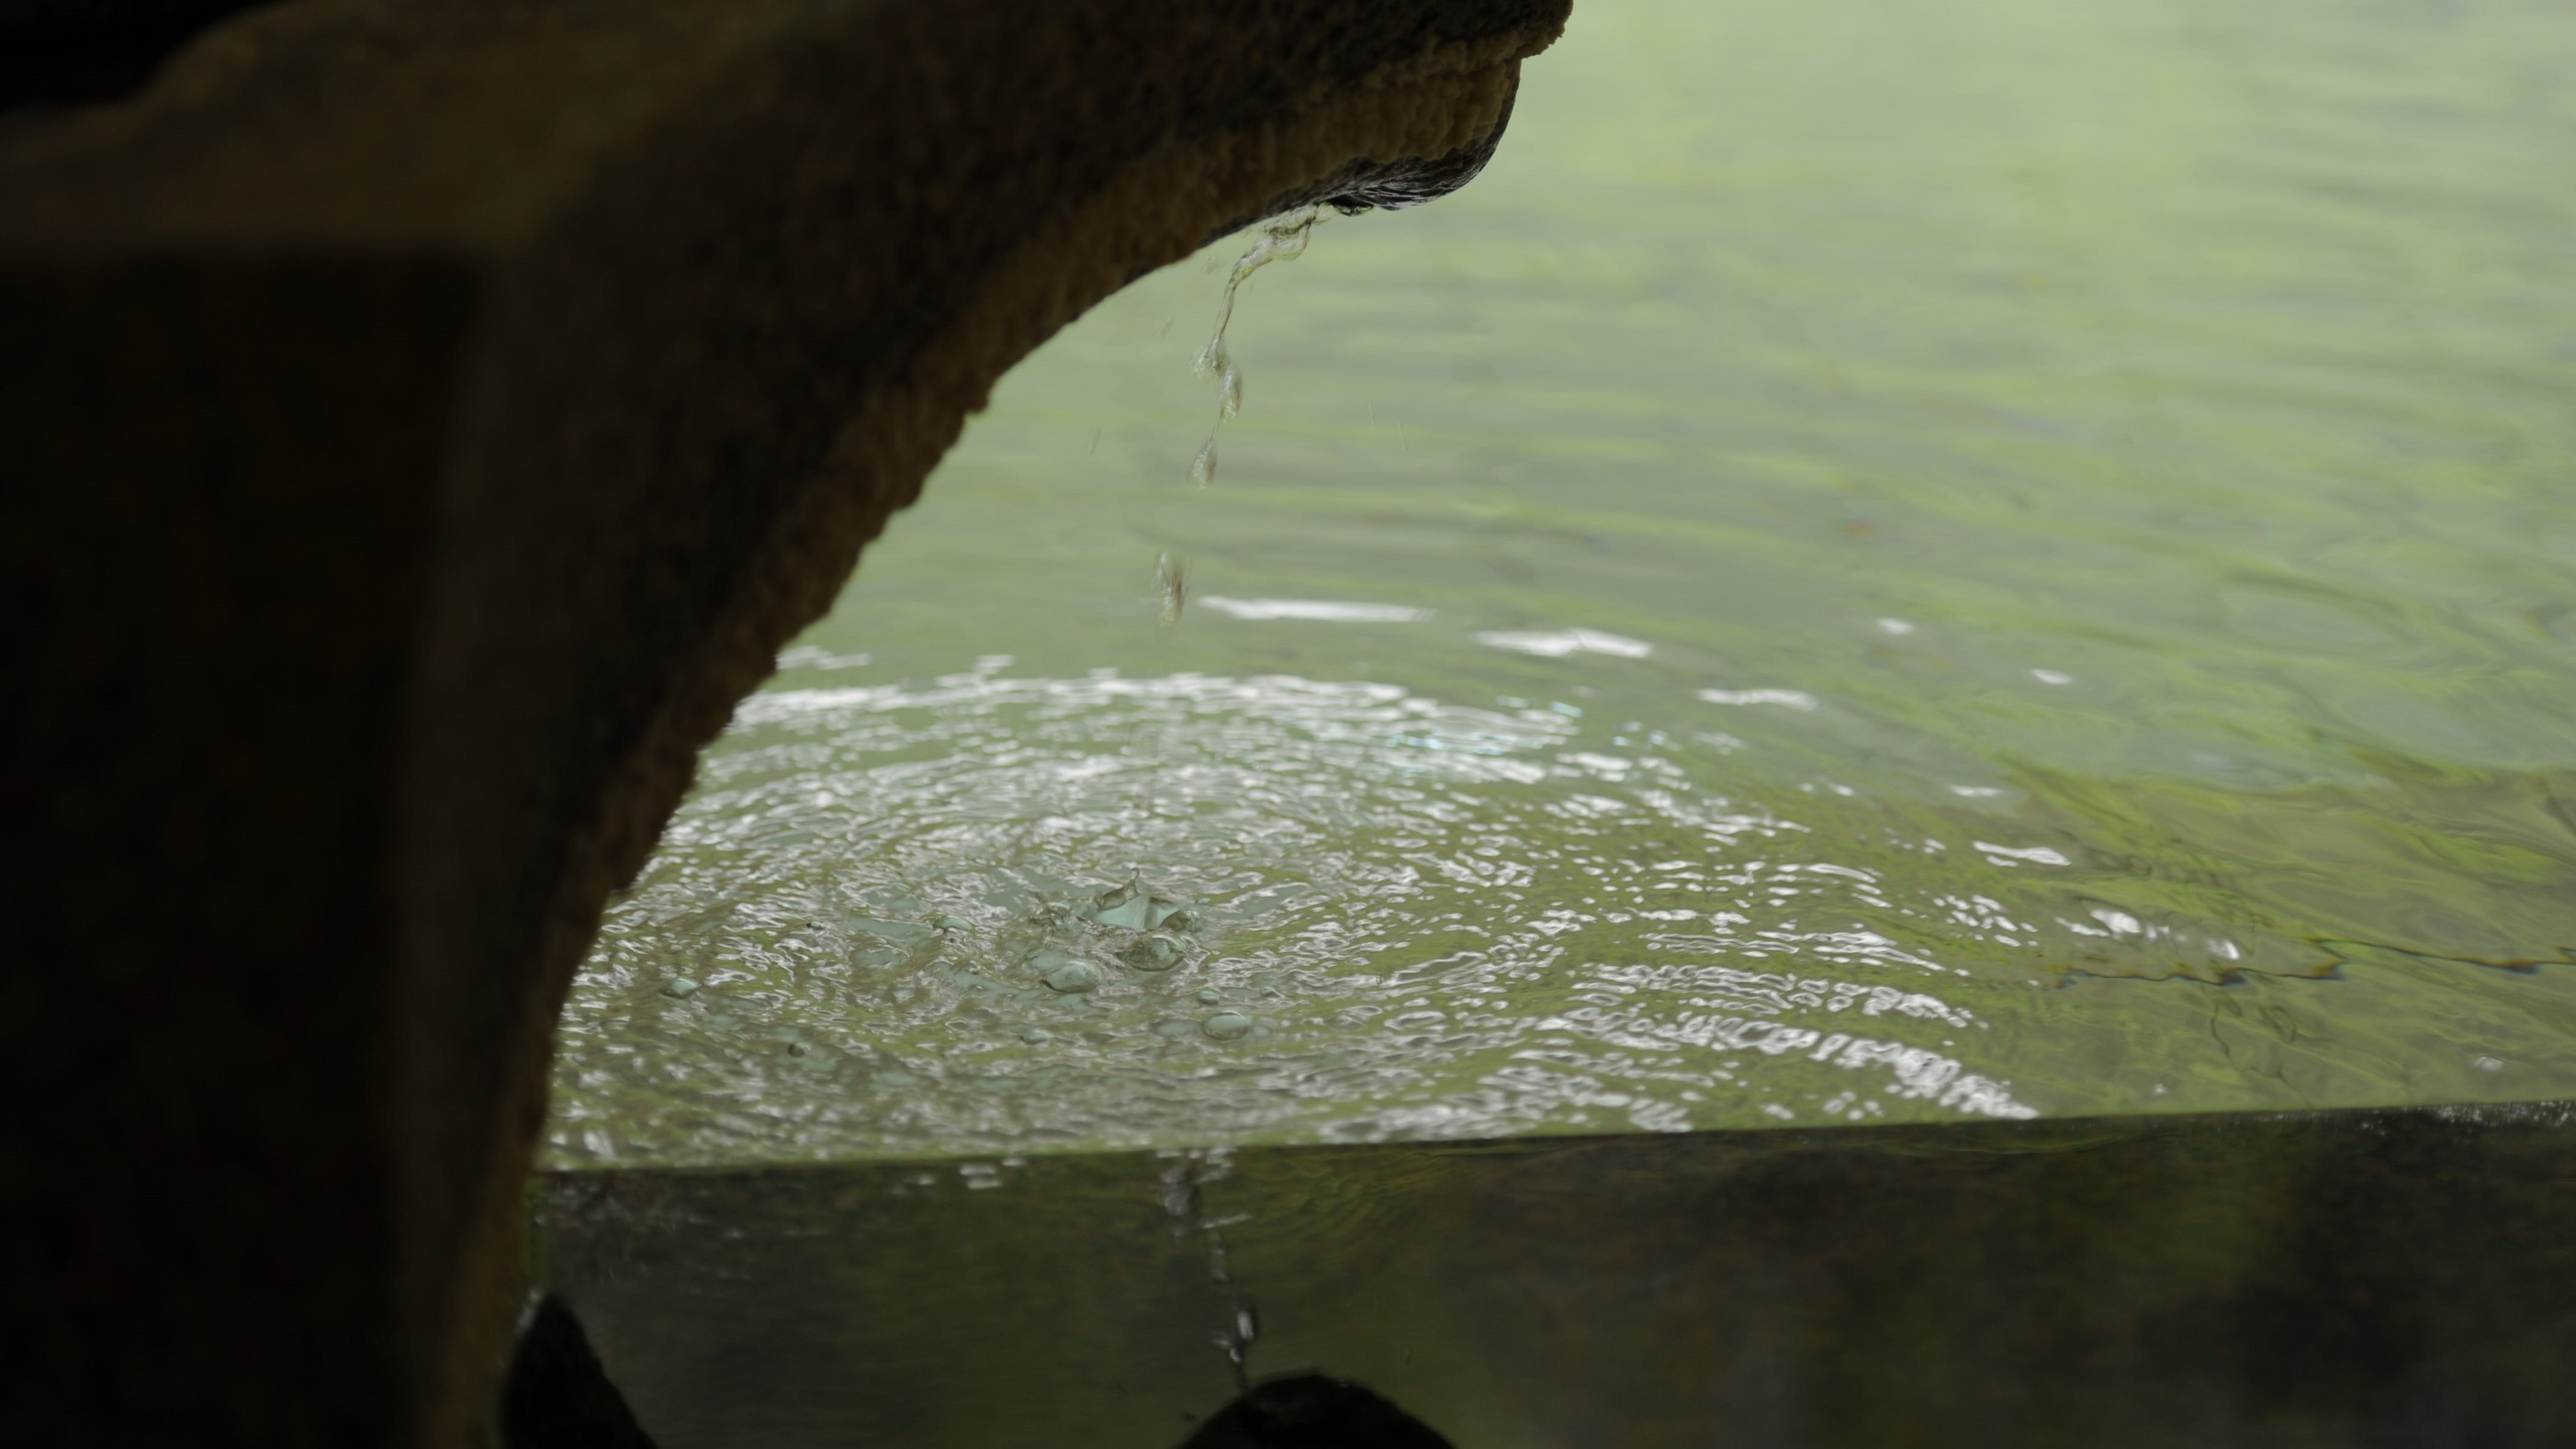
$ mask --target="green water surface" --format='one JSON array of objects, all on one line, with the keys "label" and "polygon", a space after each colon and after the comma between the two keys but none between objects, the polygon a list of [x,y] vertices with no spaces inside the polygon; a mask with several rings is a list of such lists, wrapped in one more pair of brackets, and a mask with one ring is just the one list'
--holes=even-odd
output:
[{"label": "green water surface", "polygon": [[[1337,220],[1247,286],[1231,337],[1247,393],[1204,490],[1185,476],[1215,417],[1214,383],[1190,370],[1239,238],[1116,295],[1025,363],[719,745],[637,889],[616,904],[564,1017],[549,1151],[556,1165],[741,1161],[2576,1096],[2576,54],[2576,9],[2514,0],[2237,6],[2190,0],[1583,1],[1564,41],[1528,66],[1511,135],[1481,180],[1428,208]],[[1161,555],[1187,563],[1187,604],[1166,626],[1154,576]],[[1159,949],[1133,928],[1178,905]]]}]

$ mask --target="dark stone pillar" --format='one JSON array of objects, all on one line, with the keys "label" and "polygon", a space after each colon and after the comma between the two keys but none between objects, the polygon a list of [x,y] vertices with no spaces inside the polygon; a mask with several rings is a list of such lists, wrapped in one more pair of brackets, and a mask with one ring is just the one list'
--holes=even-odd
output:
[{"label": "dark stone pillar", "polygon": [[14,934],[0,990],[0,1070],[15,1108],[0,1147],[6,1274],[32,1338],[0,1373],[13,1438],[29,1442],[449,1443],[474,1432],[497,1372],[517,1281],[516,1208],[540,1111],[553,1015],[607,890],[637,868],[708,740],[793,631],[817,615],[1005,367],[1117,285],[1287,201],[1413,177],[1451,185],[1500,130],[1522,58],[1553,38],[1564,0],[449,0],[294,0],[211,30],[130,101],[13,120],[0,137],[0,844],[0,914]]}]

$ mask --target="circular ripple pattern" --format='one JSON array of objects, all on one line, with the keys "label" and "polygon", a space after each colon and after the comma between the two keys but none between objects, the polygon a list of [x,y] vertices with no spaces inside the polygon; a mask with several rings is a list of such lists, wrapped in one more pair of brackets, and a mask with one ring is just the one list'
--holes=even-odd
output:
[{"label": "circular ripple pattern", "polygon": [[642,884],[614,910],[566,1018],[557,1150],[583,1155],[875,1150],[1686,1128],[1740,1115],[2031,1115],[2032,1108],[1977,1064],[1989,1026],[1959,1000],[1968,971],[1925,949],[1925,930],[2009,932],[2011,919],[1960,914],[1977,892],[1924,889],[1923,845],[1884,831],[1886,854],[1915,856],[1905,897],[1849,841],[1708,789],[1678,751],[1585,751],[1563,713],[1446,706],[1391,685],[1226,678],[1019,680],[978,673],[930,686],[783,691],[753,697]]}]

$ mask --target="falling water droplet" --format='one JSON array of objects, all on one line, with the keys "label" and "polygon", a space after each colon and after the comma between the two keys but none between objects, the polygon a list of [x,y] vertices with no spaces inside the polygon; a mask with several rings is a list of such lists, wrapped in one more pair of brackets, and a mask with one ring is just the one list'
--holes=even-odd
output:
[{"label": "falling water droplet", "polygon": [[1187,560],[1167,551],[1158,555],[1153,584],[1159,604],[1161,622],[1166,626],[1178,624],[1187,605]]},{"label": "falling water droplet", "polygon": [[1216,440],[1212,436],[1198,452],[1189,471],[1189,481],[1198,486],[1205,487],[1213,480],[1216,464]]},{"label": "falling water droplet", "polygon": [[1240,369],[1229,365],[1224,372],[1219,385],[1219,403],[1221,417],[1232,418],[1238,415],[1242,405],[1243,389]]}]

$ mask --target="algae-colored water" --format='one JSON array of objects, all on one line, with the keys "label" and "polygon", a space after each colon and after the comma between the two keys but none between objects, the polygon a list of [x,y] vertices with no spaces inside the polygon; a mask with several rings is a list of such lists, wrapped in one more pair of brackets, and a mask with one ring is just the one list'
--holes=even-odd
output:
[{"label": "algae-colored water", "polygon": [[[1216,403],[1192,368],[1223,279],[1202,261],[1142,280],[1027,360],[722,742],[636,891],[616,904],[564,1018],[550,1151],[556,1164],[673,1163],[2576,1096],[2576,102],[2576,11],[2502,0],[2338,6],[1845,0],[1790,7],[1691,0],[1585,0],[1564,42],[1528,67],[1512,133],[1484,178],[1432,207],[1323,224],[1306,255],[1249,283],[1230,340],[1247,392],[1210,488],[1186,480]],[[1186,906],[1169,968],[1135,943],[1154,894]],[[1187,557],[1190,601],[1164,626],[1160,555]]]}]

